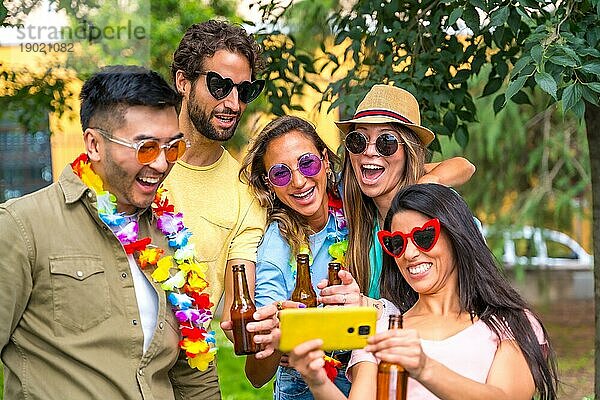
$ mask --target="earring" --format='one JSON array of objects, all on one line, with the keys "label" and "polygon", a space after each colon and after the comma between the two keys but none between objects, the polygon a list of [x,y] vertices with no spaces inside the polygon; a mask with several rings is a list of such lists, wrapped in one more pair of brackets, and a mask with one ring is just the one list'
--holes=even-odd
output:
[{"label": "earring", "polygon": [[329,181],[334,182],[335,182],[335,177],[333,171],[330,169],[329,168],[326,172],[327,178]]}]

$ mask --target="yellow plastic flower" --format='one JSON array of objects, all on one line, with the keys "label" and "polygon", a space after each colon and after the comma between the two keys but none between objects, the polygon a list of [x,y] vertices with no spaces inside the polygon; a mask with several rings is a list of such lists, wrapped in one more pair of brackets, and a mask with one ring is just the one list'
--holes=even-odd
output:
[{"label": "yellow plastic flower", "polygon": [[208,282],[197,274],[195,272],[191,272],[188,276],[188,284],[193,291],[200,292],[204,290],[208,285]]},{"label": "yellow plastic flower", "polygon": [[204,279],[206,279],[206,277],[205,272],[206,272],[208,268],[208,264],[203,262],[204,263],[200,263],[195,261],[186,260],[186,261],[179,265],[179,268],[186,273],[193,272],[194,272],[199,276]]},{"label": "yellow plastic flower", "polygon": [[81,166],[81,178],[84,184],[90,188],[96,193],[103,192],[103,183],[101,179],[91,168],[91,164],[87,163],[82,165]]},{"label": "yellow plastic flower", "polygon": [[178,271],[175,275],[164,282],[162,283],[161,288],[164,290],[173,291],[175,287],[177,288],[181,288],[185,283],[185,275],[182,271]]},{"label": "yellow plastic flower", "polygon": [[139,258],[138,258],[141,268],[145,268],[148,264],[153,265],[157,263],[164,252],[164,250],[157,248],[146,248],[140,252]]},{"label": "yellow plastic flower", "polygon": [[213,348],[212,350],[206,353],[199,354],[192,358],[188,356],[188,363],[190,367],[195,368],[201,371],[205,371],[208,367],[210,362],[214,360],[215,356],[215,352]]},{"label": "yellow plastic flower", "polygon": [[162,282],[166,280],[166,279],[170,277],[170,273],[169,271],[173,264],[172,256],[168,256],[160,258],[157,263],[157,267],[155,271],[151,275],[155,282]]},{"label": "yellow plastic flower", "polygon": [[193,341],[186,338],[182,340],[180,347],[188,353],[194,354],[205,353],[209,351],[210,347],[207,342],[203,340]]}]

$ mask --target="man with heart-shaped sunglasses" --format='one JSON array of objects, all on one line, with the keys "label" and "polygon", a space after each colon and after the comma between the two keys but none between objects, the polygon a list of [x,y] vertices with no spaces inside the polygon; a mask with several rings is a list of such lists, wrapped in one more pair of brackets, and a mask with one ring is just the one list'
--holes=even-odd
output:
[{"label": "man with heart-shaped sunglasses", "polygon": [[[240,119],[248,104],[259,96],[264,87],[265,81],[256,78],[263,65],[260,48],[255,39],[240,27],[221,21],[210,20],[189,27],[174,54],[171,69],[172,79],[182,98],[179,116],[179,128],[191,145],[182,159],[175,164],[165,185],[173,202],[185,216],[185,224],[196,234],[192,239],[201,261],[208,263],[207,280],[211,283],[207,289],[211,299],[216,299],[216,304],[225,292],[222,320],[228,320],[233,288],[231,265],[244,264],[250,292],[254,291],[256,251],[266,223],[265,212],[238,177],[239,164],[223,146],[223,142],[228,140],[234,135]],[[212,364],[206,378],[206,384],[211,390],[218,385],[216,367]]]}]

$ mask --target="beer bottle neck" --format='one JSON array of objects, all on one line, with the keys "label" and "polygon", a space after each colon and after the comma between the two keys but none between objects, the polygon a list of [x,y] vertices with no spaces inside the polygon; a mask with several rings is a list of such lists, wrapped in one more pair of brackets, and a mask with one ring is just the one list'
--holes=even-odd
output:
[{"label": "beer bottle neck", "polygon": [[245,272],[238,270],[234,270],[233,274],[234,294],[234,302],[247,302],[250,298]]},{"label": "beer bottle neck", "polygon": [[306,278],[310,279],[310,267],[308,263],[307,263],[302,262],[297,264],[297,274],[299,279],[306,279]]},{"label": "beer bottle neck", "polygon": [[397,314],[399,315],[390,315],[389,318],[388,329],[402,329],[403,325],[403,318],[401,314]]}]

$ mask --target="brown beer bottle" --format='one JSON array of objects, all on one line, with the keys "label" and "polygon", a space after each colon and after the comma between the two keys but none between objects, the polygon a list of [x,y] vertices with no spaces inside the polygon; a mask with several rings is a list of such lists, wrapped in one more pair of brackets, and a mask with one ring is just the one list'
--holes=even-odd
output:
[{"label": "brown beer bottle", "polygon": [[297,263],[297,271],[296,284],[291,296],[291,300],[302,303],[308,307],[317,307],[317,296],[314,290],[311,282],[309,262],[309,258],[308,254],[301,254],[303,253],[297,255],[296,259]]},{"label": "brown beer bottle", "polygon": [[[407,386],[408,372],[401,365],[382,361],[379,364],[377,378],[377,400],[407,400]],[[402,315],[389,315],[389,329],[402,329]]]},{"label": "brown beer bottle", "polygon": [[255,333],[246,331],[246,324],[255,321],[253,315],[256,310],[255,305],[250,297],[245,272],[245,264],[232,265],[233,276],[234,294],[233,303],[230,309],[230,314],[233,324],[234,350],[236,355],[245,355],[257,353],[260,349],[258,344],[253,341]]},{"label": "brown beer bottle", "polygon": [[341,269],[341,264],[337,262],[330,262],[328,265],[328,286],[336,285],[340,285],[342,284],[341,277],[340,279],[338,273]]}]

